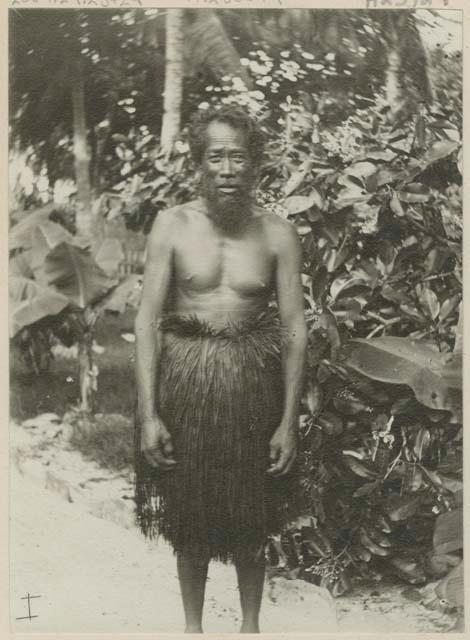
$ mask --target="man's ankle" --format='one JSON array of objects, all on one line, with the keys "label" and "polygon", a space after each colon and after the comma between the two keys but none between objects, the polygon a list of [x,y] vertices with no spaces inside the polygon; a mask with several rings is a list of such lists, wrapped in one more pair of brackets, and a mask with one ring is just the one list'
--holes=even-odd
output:
[{"label": "man's ankle", "polygon": [[198,624],[192,625],[187,624],[185,629],[185,633],[203,633],[203,631],[202,626]]},{"label": "man's ankle", "polygon": [[258,620],[244,620],[242,623],[240,630],[240,633],[260,633],[259,624]]}]

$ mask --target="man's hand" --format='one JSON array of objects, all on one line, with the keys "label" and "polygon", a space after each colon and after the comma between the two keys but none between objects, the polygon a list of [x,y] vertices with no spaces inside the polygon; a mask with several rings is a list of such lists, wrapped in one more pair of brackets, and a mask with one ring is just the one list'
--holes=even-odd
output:
[{"label": "man's hand", "polygon": [[295,460],[297,452],[297,442],[296,433],[294,429],[281,424],[275,432],[270,442],[270,456],[271,464],[267,471],[267,473],[275,477],[287,474],[291,468]]},{"label": "man's hand", "polygon": [[141,440],[141,449],[148,463],[155,467],[167,470],[172,469],[177,464],[173,457],[173,447],[170,435],[160,418],[155,418],[145,420],[142,425]]}]

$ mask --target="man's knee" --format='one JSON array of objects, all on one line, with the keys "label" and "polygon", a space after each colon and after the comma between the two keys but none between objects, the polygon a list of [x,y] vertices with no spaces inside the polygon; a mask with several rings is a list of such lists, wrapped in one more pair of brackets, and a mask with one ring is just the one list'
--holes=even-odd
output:
[{"label": "man's knee", "polygon": [[176,554],[178,562],[193,566],[194,567],[203,568],[207,566],[210,560],[209,555],[210,554],[199,551],[196,551],[189,547],[177,550]]}]

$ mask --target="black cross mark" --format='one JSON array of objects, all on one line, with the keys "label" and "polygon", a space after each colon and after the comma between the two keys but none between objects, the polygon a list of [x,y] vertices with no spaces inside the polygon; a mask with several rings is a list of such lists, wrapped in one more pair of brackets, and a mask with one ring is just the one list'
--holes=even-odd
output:
[{"label": "black cross mark", "polygon": [[19,620],[26,619],[32,620],[30,619],[35,618],[39,616],[37,615],[32,615],[31,612],[31,599],[36,598],[40,598],[41,596],[40,595],[32,596],[28,591],[27,596],[20,598],[23,600],[27,600],[28,602],[28,615],[23,617],[18,617],[15,619]]}]

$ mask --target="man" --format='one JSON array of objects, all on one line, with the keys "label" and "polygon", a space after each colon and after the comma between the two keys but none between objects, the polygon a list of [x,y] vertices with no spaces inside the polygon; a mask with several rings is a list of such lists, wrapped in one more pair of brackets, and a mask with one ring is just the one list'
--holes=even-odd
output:
[{"label": "man", "polygon": [[[198,114],[189,133],[192,154],[202,171],[200,198],[159,214],[149,236],[141,305],[135,322],[138,399],[136,438],[136,502],[140,526],[147,536],[159,533],[172,543],[175,553],[188,633],[202,632],[202,612],[209,559],[232,560],[236,567],[243,618],[241,632],[259,632],[258,620],[264,580],[264,549],[267,535],[283,526],[289,473],[296,455],[296,432],[306,345],[306,331],[300,275],[301,253],[296,230],[290,223],[254,205],[252,193],[262,153],[262,137],[256,125],[241,108],[233,106]],[[277,297],[278,316],[272,308],[272,295]]]}]

